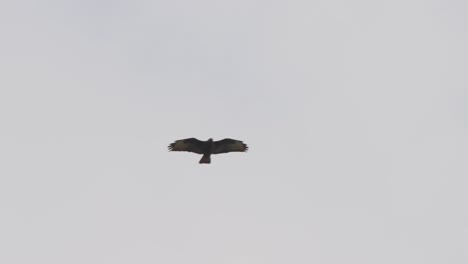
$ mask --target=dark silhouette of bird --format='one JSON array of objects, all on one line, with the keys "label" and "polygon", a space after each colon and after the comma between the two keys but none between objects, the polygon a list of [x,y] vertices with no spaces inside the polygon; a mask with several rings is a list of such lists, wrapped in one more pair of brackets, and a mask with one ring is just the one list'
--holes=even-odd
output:
[{"label": "dark silhouette of bird", "polygon": [[213,141],[212,137],[206,141],[202,141],[195,138],[189,138],[185,139],[177,140],[168,146],[169,151],[182,151],[191,152],[203,155],[199,163],[202,164],[210,164],[211,160],[210,156],[213,154],[218,154],[232,152],[245,152],[248,150],[248,146],[241,141],[233,139],[227,138],[217,141]]}]

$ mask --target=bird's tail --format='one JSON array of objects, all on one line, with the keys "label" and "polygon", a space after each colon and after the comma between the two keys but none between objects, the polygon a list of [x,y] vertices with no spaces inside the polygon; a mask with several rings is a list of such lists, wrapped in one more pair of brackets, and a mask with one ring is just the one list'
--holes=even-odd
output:
[{"label": "bird's tail", "polygon": [[201,164],[210,164],[211,160],[210,159],[210,155],[203,155],[203,156],[199,162]]}]

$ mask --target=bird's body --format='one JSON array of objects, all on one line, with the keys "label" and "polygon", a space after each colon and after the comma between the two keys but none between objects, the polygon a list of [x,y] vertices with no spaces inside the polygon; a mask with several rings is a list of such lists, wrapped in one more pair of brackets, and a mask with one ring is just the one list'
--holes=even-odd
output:
[{"label": "bird's body", "polygon": [[214,144],[212,138],[210,138],[203,147],[203,155],[200,161],[198,162],[201,164],[209,164],[211,163],[211,159],[210,157],[212,153],[214,148]]},{"label": "bird's body", "polygon": [[245,152],[248,150],[248,146],[241,141],[227,138],[219,141],[214,141],[210,138],[209,140],[205,141],[201,141],[195,138],[189,138],[185,139],[177,140],[175,142],[170,144],[168,148],[171,151],[184,151],[191,152],[203,155],[199,163],[204,164],[208,164],[212,162],[210,157],[212,154],[216,154],[232,152]]}]

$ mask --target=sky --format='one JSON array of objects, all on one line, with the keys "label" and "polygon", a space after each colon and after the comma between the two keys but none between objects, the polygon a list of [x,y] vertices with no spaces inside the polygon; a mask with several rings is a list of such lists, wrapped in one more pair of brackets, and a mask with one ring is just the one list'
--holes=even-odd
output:
[{"label": "sky", "polygon": [[[318,263],[395,264],[468,263],[467,161],[468,157],[468,2],[453,0],[357,1],[176,0],[172,1],[128,0],[61,0],[23,1],[0,1],[0,263],[68,264],[81,263],[249,264]],[[167,145],[175,140],[189,137],[242,140],[249,145],[249,152],[213,155],[211,165],[200,165],[198,154],[167,152]]]}]

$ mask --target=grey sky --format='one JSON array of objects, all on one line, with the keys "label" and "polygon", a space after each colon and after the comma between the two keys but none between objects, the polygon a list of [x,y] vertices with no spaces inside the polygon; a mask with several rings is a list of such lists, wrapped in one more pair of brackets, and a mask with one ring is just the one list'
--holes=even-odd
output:
[{"label": "grey sky", "polygon": [[[0,160],[0,263],[25,263],[140,263],[191,264],[376,263],[468,263],[467,165],[468,153],[468,30],[468,2],[447,0],[421,1],[246,1],[183,0],[175,1],[58,1],[0,1]],[[227,137],[245,140],[251,152],[212,156],[212,165],[198,165],[199,156],[187,153],[167,153],[167,145],[174,140],[189,137],[221,139]]]}]

